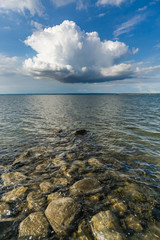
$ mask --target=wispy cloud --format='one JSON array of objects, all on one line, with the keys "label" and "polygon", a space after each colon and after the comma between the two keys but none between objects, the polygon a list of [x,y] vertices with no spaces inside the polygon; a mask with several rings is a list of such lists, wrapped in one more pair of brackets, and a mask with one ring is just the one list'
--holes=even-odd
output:
[{"label": "wispy cloud", "polygon": [[67,5],[76,1],[77,0],[52,0],[52,1],[57,7],[61,7]]},{"label": "wispy cloud", "polygon": [[145,20],[146,16],[145,14],[141,14],[134,16],[134,17],[118,26],[118,27],[114,32],[114,36],[117,37],[125,33],[127,33],[133,30],[135,26],[139,24],[140,23]]},{"label": "wispy cloud", "polygon": [[140,12],[145,11],[147,8],[147,6],[143,6],[145,7],[140,8],[139,7],[137,11]]},{"label": "wispy cloud", "polygon": [[24,14],[27,9],[29,11],[31,15],[33,15],[37,14],[41,16],[43,13],[43,7],[40,0],[8,0],[0,0],[0,12],[3,12],[1,11],[8,13],[9,11],[13,11],[17,12],[22,13]]},{"label": "wispy cloud", "polygon": [[37,22],[32,20],[31,22],[31,26],[35,29],[33,30],[41,30],[43,26],[43,25]]},{"label": "wispy cloud", "polygon": [[107,5],[118,6],[124,2],[127,2],[129,0],[98,0],[97,5]]}]

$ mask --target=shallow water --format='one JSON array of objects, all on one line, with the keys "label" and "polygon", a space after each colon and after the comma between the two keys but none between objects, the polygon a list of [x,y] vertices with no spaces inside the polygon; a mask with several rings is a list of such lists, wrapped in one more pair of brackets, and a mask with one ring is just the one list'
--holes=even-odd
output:
[{"label": "shallow water", "polygon": [[[76,232],[78,224],[84,219],[89,222],[94,215],[101,211],[111,210],[117,217],[124,234],[127,239],[150,239],[148,240],[160,239],[160,233],[159,229],[160,219],[160,142],[160,95],[5,95],[0,97],[0,169],[1,173],[20,172],[26,176],[27,180],[23,182],[5,186],[1,178],[1,189],[0,196],[2,196],[17,186],[23,186],[28,187],[27,194],[31,191],[39,190],[39,185],[44,181],[50,181],[56,178],[66,178],[66,173],[71,172],[71,176],[66,185],[59,184],[56,191],[60,192],[63,196],[72,196],[69,189],[77,181],[89,176],[99,180],[103,188],[95,203],[89,196],[77,200],[82,204],[83,212],[77,221],[72,232]],[[18,200],[10,203],[10,210],[7,216],[1,216],[1,219],[6,220],[0,226],[1,231],[0,235],[0,239],[17,239],[18,233],[18,223],[14,220],[9,225],[6,219],[21,216],[21,221],[32,212],[36,210],[27,208],[26,196],[19,202]],[[136,216],[142,227],[142,231],[137,231],[126,226],[126,217],[131,214]],[[53,163],[57,156],[67,164],[67,168],[58,175],[56,175],[60,168]],[[123,214],[115,208],[115,202],[110,200],[116,199],[117,203],[125,202],[127,209]],[[84,136],[75,136],[72,132],[78,129],[86,129],[88,133]],[[100,161],[100,165],[95,166],[87,161],[93,157]],[[84,162],[83,168],[80,166],[71,171],[77,160]],[[47,239],[60,239],[50,230],[49,234]],[[13,164],[21,158],[24,161],[28,161],[26,165],[20,164]],[[36,170],[37,166],[41,164],[46,164],[43,170]],[[54,133],[55,128],[64,130],[59,133]],[[42,212],[47,207],[47,201],[41,209]],[[71,232],[66,239],[73,237]],[[47,198],[47,194],[43,197]]]}]

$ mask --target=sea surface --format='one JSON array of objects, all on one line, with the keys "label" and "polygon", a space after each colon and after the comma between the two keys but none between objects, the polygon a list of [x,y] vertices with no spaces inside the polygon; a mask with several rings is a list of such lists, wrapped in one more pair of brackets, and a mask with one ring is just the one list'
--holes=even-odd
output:
[{"label": "sea surface", "polygon": [[[75,227],[66,239],[72,239],[72,233],[77,231],[78,226],[83,219],[89,222],[94,215],[101,211],[111,210],[117,218],[126,239],[145,239],[149,240],[160,239],[160,120],[160,94],[131,94],[119,95],[0,95],[0,174],[16,172],[21,173],[27,177],[26,181],[10,184],[4,184],[4,179],[0,180],[1,187],[0,196],[1,197],[18,186],[24,186],[28,188],[26,194],[32,191],[39,191],[39,185],[44,181],[51,181],[51,173],[58,171],[61,166],[54,164],[54,159],[58,158],[66,162],[66,169],[60,177],[68,179],[65,175],[67,171],[73,167],[75,161],[80,161],[86,163],[83,167],[79,164],[67,184],[59,184],[56,191],[60,192],[64,196],[71,196],[69,189],[75,182],[87,177],[96,178],[101,183],[103,190],[96,199],[91,201],[88,196],[80,200],[85,213],[80,216]],[[0,239],[6,240],[18,238],[19,230],[17,216],[21,215],[21,221],[31,213],[36,211],[32,208],[28,209],[26,196],[19,203],[19,199],[7,203],[10,208],[7,215],[0,215]],[[140,228],[137,229],[127,222],[127,217],[132,215]],[[84,129],[88,132],[83,136],[79,135],[75,135],[75,130]],[[125,210],[121,212],[120,209],[115,207],[115,202],[121,206],[121,203],[127,204]],[[51,231],[46,239],[61,239]],[[92,164],[88,160],[92,158],[96,158],[100,164]],[[46,164],[42,171],[36,169],[39,164]],[[23,159],[26,161],[27,152],[29,160],[27,164],[23,166]],[[45,210],[47,205],[43,205],[41,211]],[[14,164],[20,160],[22,164]],[[51,162],[54,166],[48,167]],[[55,182],[56,175],[52,176]],[[49,193],[43,194],[46,198]],[[92,235],[90,239],[94,239]]]}]

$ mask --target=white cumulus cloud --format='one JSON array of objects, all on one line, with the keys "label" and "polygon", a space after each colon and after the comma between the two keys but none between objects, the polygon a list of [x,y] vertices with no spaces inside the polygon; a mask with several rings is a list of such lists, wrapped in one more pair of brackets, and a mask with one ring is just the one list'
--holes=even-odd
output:
[{"label": "white cumulus cloud", "polygon": [[122,42],[116,41],[101,41],[97,32],[92,32],[88,33],[83,31],[72,21],[65,20],[62,24],[41,30],[35,32],[25,40],[25,44],[31,47],[31,48],[38,53],[32,58],[26,59],[23,64],[26,73],[38,78],[48,78],[58,80],[62,82],[99,82],[124,79],[125,78],[129,78],[133,76],[133,72],[129,64],[122,64],[121,60],[130,54],[130,52],[127,45]]},{"label": "white cumulus cloud", "polygon": [[97,5],[109,5],[118,6],[122,3],[128,1],[126,0],[98,0]]},{"label": "white cumulus cloud", "polygon": [[27,10],[33,15],[35,15],[37,13],[38,15],[42,15],[43,9],[43,7],[40,0],[0,0],[0,11],[6,12],[9,11],[14,11],[25,14],[24,13],[26,9]]}]

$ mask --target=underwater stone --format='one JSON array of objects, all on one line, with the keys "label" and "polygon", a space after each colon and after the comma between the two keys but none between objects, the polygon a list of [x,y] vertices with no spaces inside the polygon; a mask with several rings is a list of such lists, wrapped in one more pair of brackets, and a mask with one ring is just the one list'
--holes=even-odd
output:
[{"label": "underwater stone", "polygon": [[33,210],[38,211],[43,208],[46,202],[46,201],[45,197],[43,197],[40,191],[34,191],[30,192],[27,196],[28,208],[31,209],[35,209]]},{"label": "underwater stone", "polygon": [[111,240],[124,240],[125,238],[123,234],[122,235],[122,231],[118,222],[118,220],[115,215],[111,213],[111,211],[107,210],[109,211],[104,211],[100,212],[91,218],[91,227],[93,235],[95,240],[100,240],[104,239]]},{"label": "underwater stone", "polygon": [[19,172],[13,172],[9,173],[5,173],[1,175],[2,181],[3,179],[3,184],[6,185],[11,185],[9,186],[13,185],[23,182],[26,180],[26,176]]},{"label": "underwater stone", "polygon": [[1,201],[8,202],[13,202],[19,200],[24,197],[24,193],[26,192],[28,188],[23,186],[19,187],[18,187],[14,189],[13,190],[8,192],[9,193],[4,194],[2,198],[1,197]]},{"label": "underwater stone", "polygon": [[76,195],[81,195],[94,194],[98,192],[102,191],[102,188],[99,181],[93,178],[87,178],[80,180],[73,184],[73,185],[70,189],[71,194]]},{"label": "underwater stone", "polygon": [[43,237],[47,236],[48,232],[48,229],[49,225],[44,215],[40,212],[35,212],[37,213],[32,213],[20,223],[19,228],[19,237],[30,237],[28,236],[35,237]]}]

